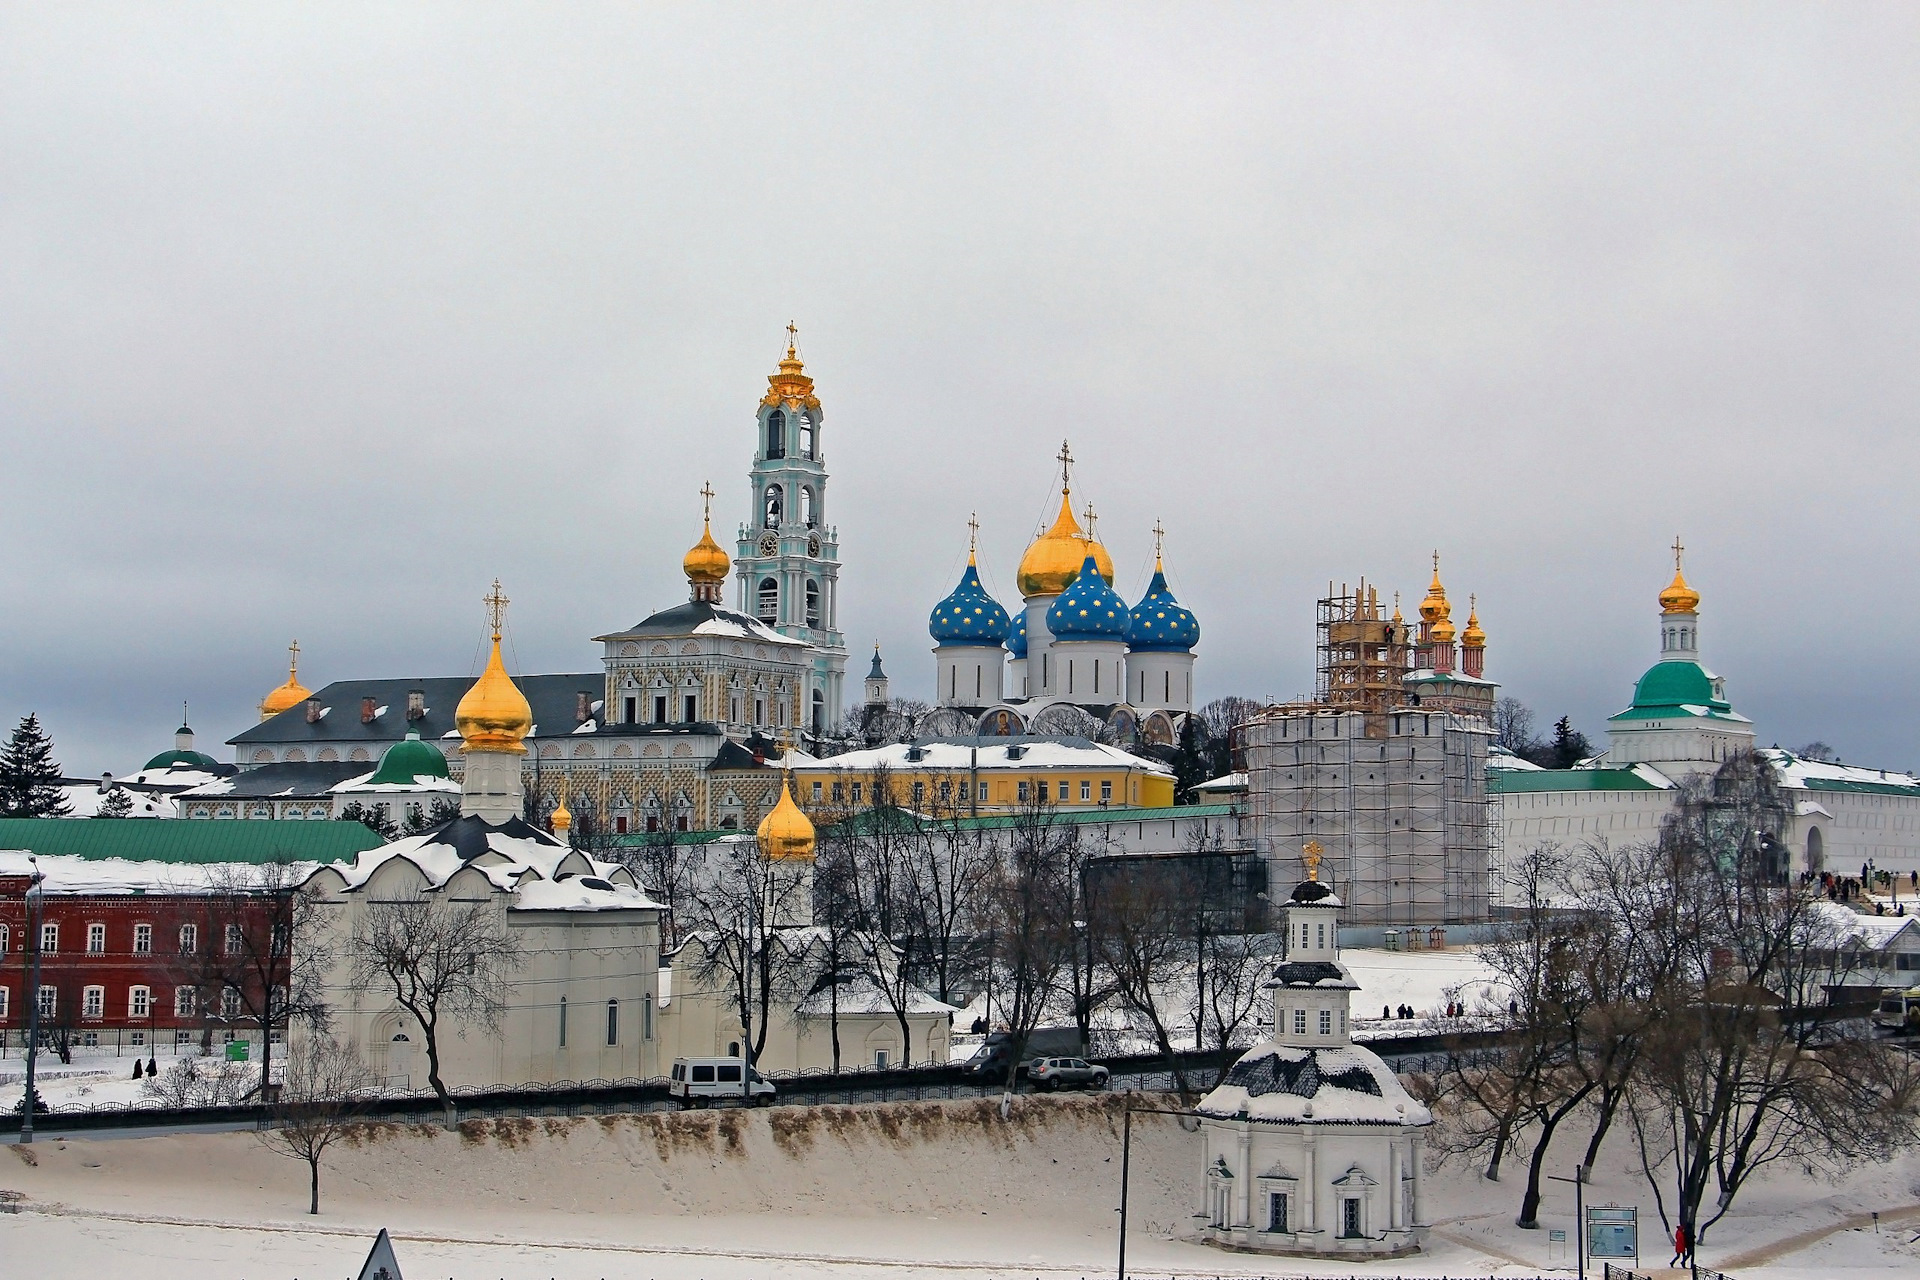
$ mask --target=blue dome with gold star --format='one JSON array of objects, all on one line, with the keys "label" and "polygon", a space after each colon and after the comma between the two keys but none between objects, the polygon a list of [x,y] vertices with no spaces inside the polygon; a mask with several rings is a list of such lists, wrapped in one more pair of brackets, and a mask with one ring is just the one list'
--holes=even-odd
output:
[{"label": "blue dome with gold star", "polygon": [[1013,659],[1023,659],[1027,657],[1028,647],[1026,613],[1024,608],[1014,617],[1007,640],[1007,646]]},{"label": "blue dome with gold star", "polygon": [[1059,640],[1102,640],[1125,641],[1129,625],[1128,607],[1101,574],[1093,554],[1088,553],[1075,579],[1047,610],[1046,619],[1050,632]]},{"label": "blue dome with gold star", "polygon": [[1198,642],[1200,631],[1197,620],[1191,611],[1178,603],[1166,582],[1162,567],[1157,564],[1146,594],[1130,612],[1127,639],[1130,649],[1137,651],[1189,651]]},{"label": "blue dome with gold star", "polygon": [[1006,641],[1010,622],[1008,612],[985,591],[972,555],[957,587],[931,611],[928,631],[937,645],[998,647]]}]

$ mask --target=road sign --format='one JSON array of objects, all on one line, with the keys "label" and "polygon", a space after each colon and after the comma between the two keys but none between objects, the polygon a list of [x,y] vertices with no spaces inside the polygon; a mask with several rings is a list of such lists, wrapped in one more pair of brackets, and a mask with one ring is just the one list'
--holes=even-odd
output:
[{"label": "road sign", "polygon": [[1595,1258],[1638,1258],[1637,1208],[1595,1206],[1587,1208],[1586,1235],[1588,1256]]}]

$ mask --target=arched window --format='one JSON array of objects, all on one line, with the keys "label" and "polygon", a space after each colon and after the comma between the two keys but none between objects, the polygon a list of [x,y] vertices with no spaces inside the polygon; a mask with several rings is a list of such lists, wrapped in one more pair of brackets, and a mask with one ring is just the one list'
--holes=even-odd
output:
[{"label": "arched window", "polygon": [[812,731],[817,735],[824,732],[825,709],[824,693],[816,689],[812,695]]},{"label": "arched window", "polygon": [[800,448],[801,456],[809,460],[816,459],[816,426],[812,413],[803,413],[800,417]]},{"label": "arched window", "polygon": [[1680,634],[1680,647],[1684,650],[1691,647],[1691,640],[1692,634],[1690,628],[1682,627]]},{"label": "arched window", "polygon": [[820,590],[817,582],[813,580],[808,580],[805,589],[805,602],[806,624],[810,627],[818,627],[820,622]]},{"label": "arched window", "polygon": [[761,579],[757,595],[757,615],[764,622],[777,623],[779,615],[779,590],[777,581],[772,577]]},{"label": "arched window", "polygon": [[783,413],[776,409],[768,415],[765,457],[769,459],[776,459],[785,457],[785,433],[786,421]]},{"label": "arched window", "polygon": [[816,526],[816,521],[814,503],[814,490],[809,486],[803,486],[800,491],[799,498],[800,521],[810,530]]},{"label": "arched window", "polygon": [[768,528],[777,528],[783,521],[784,499],[782,488],[779,484],[771,484],[765,490],[763,524]]}]

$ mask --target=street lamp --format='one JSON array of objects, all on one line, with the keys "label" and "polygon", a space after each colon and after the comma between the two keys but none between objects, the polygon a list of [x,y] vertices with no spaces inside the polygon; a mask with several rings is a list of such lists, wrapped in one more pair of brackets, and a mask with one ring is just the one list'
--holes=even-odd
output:
[{"label": "street lamp", "polygon": [[1133,1106],[1130,1092],[1123,1110],[1123,1151],[1121,1192],[1119,1209],[1118,1250],[1116,1280],[1126,1280],[1126,1248],[1128,1201],[1130,1172],[1131,1118],[1134,1113],[1169,1115],[1184,1118],[1197,1118],[1194,1111]]},{"label": "street lamp", "polygon": [[26,895],[27,913],[33,952],[28,995],[28,1034],[26,1050],[25,1083],[20,1144],[31,1144],[33,1136],[39,1009],[39,992],[42,948],[41,921],[44,911],[42,886],[44,878],[37,865],[37,857],[29,855],[29,863],[33,867]]}]

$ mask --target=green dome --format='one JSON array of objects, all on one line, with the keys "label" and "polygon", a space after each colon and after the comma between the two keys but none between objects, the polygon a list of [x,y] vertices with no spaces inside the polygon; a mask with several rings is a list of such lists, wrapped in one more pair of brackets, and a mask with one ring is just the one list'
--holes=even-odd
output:
[{"label": "green dome", "polygon": [[1688,706],[1702,707],[1713,711],[1726,712],[1731,710],[1730,703],[1716,693],[1716,681],[1695,661],[1662,661],[1649,668],[1636,685],[1632,706],[1632,710],[1650,710]]},{"label": "green dome", "polygon": [[406,739],[393,745],[384,754],[377,770],[368,780],[367,785],[413,786],[417,777],[449,778],[449,770],[445,757],[437,747],[421,740],[417,732],[409,732]]},{"label": "green dome", "polygon": [[218,762],[206,754],[190,750],[173,750],[156,755],[143,766],[143,770],[167,770],[176,766],[201,771],[218,771],[221,767]]}]

